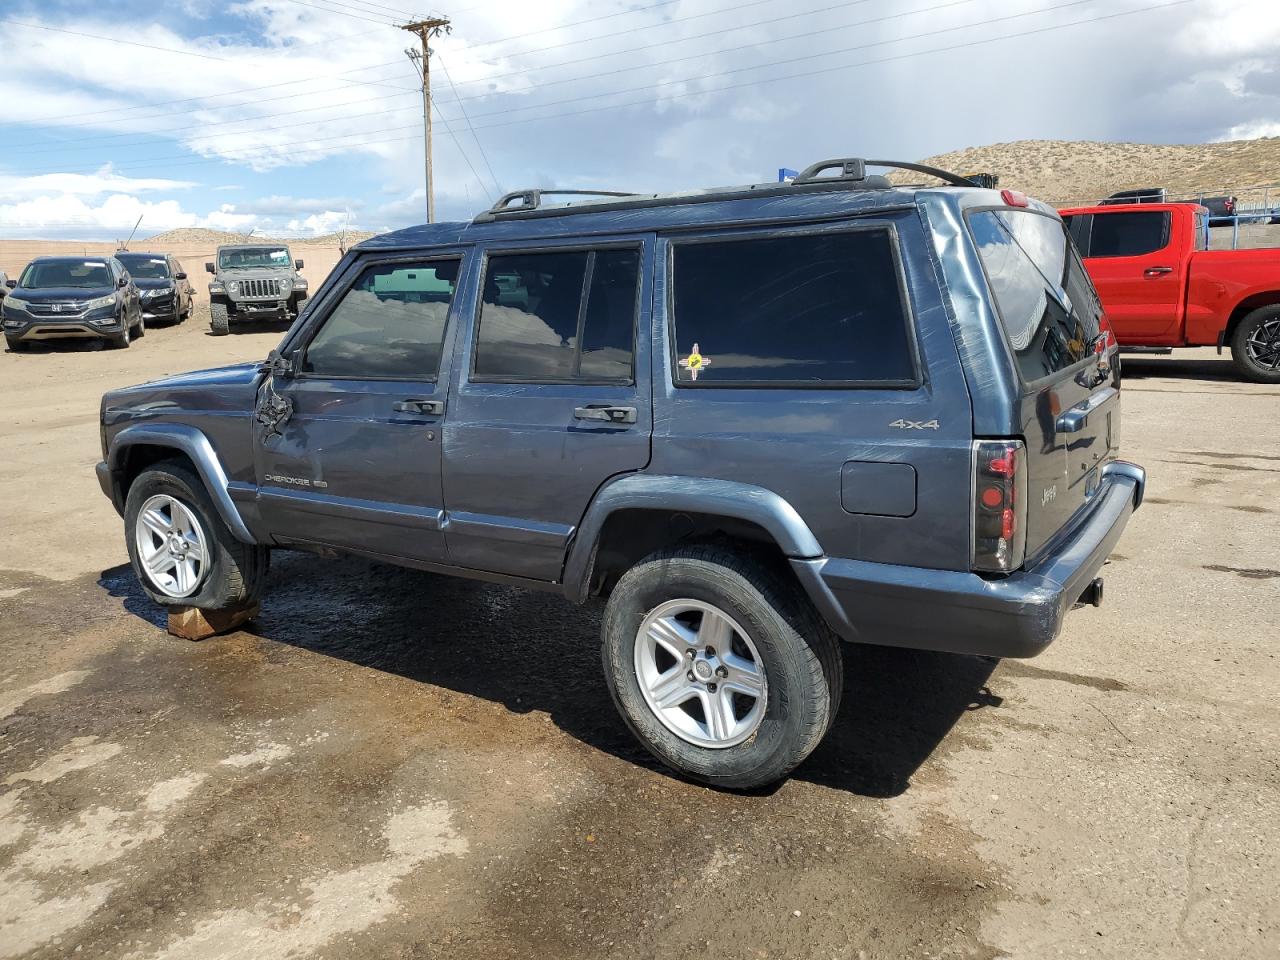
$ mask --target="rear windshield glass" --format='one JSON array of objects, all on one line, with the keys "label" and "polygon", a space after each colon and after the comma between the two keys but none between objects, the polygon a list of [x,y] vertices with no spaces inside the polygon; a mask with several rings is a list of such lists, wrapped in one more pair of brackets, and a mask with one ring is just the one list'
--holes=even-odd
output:
[{"label": "rear windshield glass", "polygon": [[112,279],[107,264],[103,261],[81,260],[35,262],[28,266],[21,279],[20,286],[29,289],[65,287],[90,288],[102,288],[112,286]]},{"label": "rear windshield glass", "polygon": [[1097,295],[1060,220],[1031,211],[1002,210],[976,212],[968,218],[996,304],[1025,382],[1036,381],[1066,368],[1087,357],[1098,331],[1101,310]]},{"label": "rear windshield glass", "polygon": [[167,279],[170,275],[167,262],[164,257],[137,256],[133,257],[117,257],[134,279]]}]

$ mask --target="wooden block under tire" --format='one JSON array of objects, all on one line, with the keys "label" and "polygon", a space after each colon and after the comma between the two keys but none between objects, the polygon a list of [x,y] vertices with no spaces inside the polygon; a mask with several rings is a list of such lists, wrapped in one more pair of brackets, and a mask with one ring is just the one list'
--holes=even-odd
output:
[{"label": "wooden block under tire", "polygon": [[232,631],[257,616],[260,611],[260,604],[255,603],[247,607],[222,610],[205,610],[184,606],[169,606],[167,630],[172,635],[192,641],[202,640],[215,635]]}]

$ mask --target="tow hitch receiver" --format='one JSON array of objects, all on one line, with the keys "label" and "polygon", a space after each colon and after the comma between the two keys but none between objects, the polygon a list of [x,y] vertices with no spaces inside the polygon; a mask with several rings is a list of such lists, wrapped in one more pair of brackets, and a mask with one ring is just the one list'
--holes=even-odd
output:
[{"label": "tow hitch receiver", "polygon": [[1083,605],[1087,604],[1096,607],[1102,606],[1104,591],[1104,582],[1102,578],[1095,578],[1082,593],[1076,603]]}]

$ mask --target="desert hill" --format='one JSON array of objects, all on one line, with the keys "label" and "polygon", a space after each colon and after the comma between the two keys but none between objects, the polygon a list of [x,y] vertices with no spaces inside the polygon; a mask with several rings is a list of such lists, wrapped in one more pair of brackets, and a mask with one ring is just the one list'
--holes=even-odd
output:
[{"label": "desert hill", "polygon": [[[1233,193],[1243,201],[1261,202],[1264,187],[1272,186],[1269,199],[1280,202],[1280,137],[1203,144],[1171,145],[1089,141],[1025,140],[963,149],[931,157],[922,162],[960,173],[989,172],[999,174],[1001,186],[1018,189],[1049,202],[1061,204],[1095,200],[1119,190],[1162,185],[1176,195]],[[913,177],[894,175],[893,179],[904,183]]]}]

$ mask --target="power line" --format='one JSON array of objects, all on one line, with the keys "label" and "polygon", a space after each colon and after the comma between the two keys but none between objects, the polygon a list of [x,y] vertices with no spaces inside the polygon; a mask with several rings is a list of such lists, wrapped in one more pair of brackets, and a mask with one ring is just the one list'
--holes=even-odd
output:
[{"label": "power line", "polygon": [[[563,78],[558,80],[548,81],[542,85],[549,86],[575,82],[586,79],[593,79],[604,76],[610,76],[634,70],[680,62],[691,59],[698,59],[711,55],[743,49],[754,45],[749,44],[731,48],[719,49],[705,53],[653,63],[639,64],[601,73],[575,77]],[[51,152],[59,152],[65,149],[64,143],[95,143],[110,139],[118,139],[122,137],[137,136],[135,132],[131,131],[123,134],[99,134],[74,140],[63,141],[57,146],[35,148],[31,149],[10,151],[11,154],[18,155]],[[852,23],[844,26],[852,27],[890,20],[921,13],[930,12],[950,6],[957,6],[962,4],[974,2],[974,0],[949,0],[951,1],[937,6],[904,12]],[[282,116],[290,116],[299,113],[323,109],[319,107],[311,107],[298,110],[264,114],[259,114],[245,118],[220,121],[211,121],[203,125],[205,127],[266,120]],[[463,104],[467,100],[482,99],[486,95],[475,95],[468,97],[460,97],[453,82],[449,81],[454,97],[453,102],[458,104],[469,128],[472,128],[472,135],[475,136],[472,123]],[[790,19],[796,17],[810,15],[836,9],[864,4],[870,0],[847,0],[847,2],[782,18],[774,19]],[[357,84],[371,84],[387,86],[400,90],[405,90],[391,83],[372,81],[342,81]],[[151,132],[157,134],[187,130],[186,124],[171,128],[161,128]],[[374,97],[363,100],[351,101],[340,105],[354,105],[362,103],[380,102],[383,98]],[[784,40],[801,38],[829,31],[819,30],[791,37],[779,38]],[[705,35],[714,35],[733,31],[737,27],[713,32]],[[546,105],[532,105],[524,107],[513,108],[513,110],[532,109]],[[230,104],[223,107],[214,107],[210,109],[226,109],[235,108],[235,104]],[[333,122],[330,118],[312,122],[319,123]],[[259,128],[239,128],[248,132],[254,132]],[[650,44],[636,49],[646,49],[660,44]],[[288,126],[294,128],[300,126],[305,126],[310,124],[293,124]],[[132,119],[137,120],[151,119],[150,117],[145,116]],[[169,116],[168,112],[154,115],[155,116]],[[291,98],[287,96],[270,99],[274,100]],[[265,100],[251,102],[254,104],[271,101]],[[477,144],[480,148],[483,156],[483,149],[477,138]],[[497,115],[492,112],[481,116]],[[448,80],[448,72],[446,68],[445,73]],[[485,158],[485,164],[489,164],[486,156]],[[277,125],[269,129],[278,129]],[[1087,2],[1087,0],[1080,0],[1080,2]],[[499,111],[496,113],[502,113],[507,111]],[[619,51],[623,53],[632,51]],[[146,141],[133,141],[137,143]],[[386,112],[397,112],[395,111],[382,111]],[[535,70],[540,68],[529,68]],[[892,40],[887,42],[897,42]],[[594,57],[589,59],[599,59]],[[269,128],[261,128],[265,130]]]},{"label": "power line", "polygon": [[[778,60],[764,61],[717,72],[612,91],[475,114],[476,117],[497,116],[545,107],[557,106],[610,96],[679,85],[693,81],[712,79],[770,67],[781,66],[903,42],[1035,16],[1096,2],[1098,0],[1067,0],[1067,2],[1034,10],[971,22],[902,37],[892,38],[837,49]],[[571,78],[580,81],[609,76],[626,71],[614,70]],[[693,58],[683,57],[676,60],[655,63],[651,66],[660,66]],[[465,99],[479,99],[480,94]]]},{"label": "power line", "polygon": [[437,51],[437,57],[446,80],[453,94],[468,128],[496,189],[495,198],[504,192],[493,170],[488,157],[465,108],[458,96],[457,91],[442,57]]},{"label": "power line", "polygon": [[[289,2],[328,13],[347,17],[365,22],[372,23],[382,26],[395,26],[394,22],[388,19],[381,19],[375,20],[368,16],[337,9],[347,5],[331,0],[332,6],[325,6],[306,0],[289,0]],[[347,8],[354,10],[355,8]]]},{"label": "power line", "polygon": [[[709,89],[670,93],[660,97],[641,99],[536,117],[527,117],[476,126],[477,131],[532,122],[541,122],[578,116],[595,112],[616,110],[754,86],[764,83],[775,83],[885,63],[905,60],[1052,32],[1077,26],[1086,25],[1189,4],[1193,0],[1174,0],[1167,2],[1002,35],[848,64],[839,64],[812,70],[724,85]],[[168,162],[172,166],[226,162],[223,158],[185,158],[182,154],[171,158],[153,158],[160,163]],[[726,71],[716,74],[707,74],[653,85],[642,89],[649,89],[697,80],[711,79],[741,71]],[[358,145],[372,146],[417,139],[411,136],[376,140],[364,139]],[[318,151],[295,150],[292,156],[301,156],[316,152],[327,155],[333,153],[329,147]],[[1079,4],[1088,0],[1073,0],[1073,2],[1039,11],[1043,13]],[[139,168],[150,161],[135,161],[115,172]],[[781,61],[788,63],[831,55],[827,53]],[[904,42],[933,34],[922,34],[899,38],[892,42]],[[624,90],[598,95],[592,99],[614,96],[631,91]],[[553,105],[541,104],[522,109],[534,109]],[[1000,20],[993,19],[972,26],[986,25]],[[770,63],[757,66],[773,66],[778,64]],[[341,137],[360,136],[356,133]]]}]

